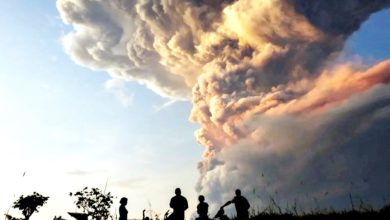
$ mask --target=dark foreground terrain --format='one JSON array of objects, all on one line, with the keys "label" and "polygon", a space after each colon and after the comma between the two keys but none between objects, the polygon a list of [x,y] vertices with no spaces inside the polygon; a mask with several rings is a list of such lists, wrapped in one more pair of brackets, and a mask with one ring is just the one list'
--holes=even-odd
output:
[{"label": "dark foreground terrain", "polygon": [[390,205],[389,205],[379,210],[353,211],[330,212],[324,213],[308,213],[301,215],[288,214],[266,213],[260,213],[250,218],[250,220],[358,220],[362,219],[366,220],[390,220]]}]

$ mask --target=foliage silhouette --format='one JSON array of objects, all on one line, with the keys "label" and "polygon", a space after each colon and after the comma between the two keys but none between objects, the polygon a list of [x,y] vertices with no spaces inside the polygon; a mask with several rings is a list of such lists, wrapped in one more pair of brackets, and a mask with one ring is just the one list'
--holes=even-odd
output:
[{"label": "foliage silhouette", "polygon": [[107,219],[111,216],[109,210],[113,202],[113,197],[110,192],[104,194],[100,189],[96,188],[90,188],[86,187],[82,190],[74,193],[70,193],[70,196],[73,196],[77,198],[75,202],[77,208],[82,209],[83,212],[94,219],[98,220],[103,219]]},{"label": "foliage silhouette", "polygon": [[8,220],[22,220],[24,219],[16,218],[8,214],[5,214],[5,218]]},{"label": "foliage silhouette", "polygon": [[[364,204],[361,200],[361,205],[353,209],[345,210],[339,210],[337,211],[332,208],[328,208],[322,209],[316,208],[312,210],[307,211],[303,211],[303,208],[299,213],[297,204],[295,200],[293,207],[288,207],[288,206],[284,209],[279,205],[278,205],[273,197],[271,197],[268,207],[261,211],[259,210],[253,210],[253,211],[249,220],[356,220],[365,219],[385,220],[390,219],[390,206],[388,205],[379,210],[375,210],[373,207],[368,204]],[[233,218],[233,220],[237,220],[237,218]]]},{"label": "foliage silhouette", "polygon": [[[14,201],[13,208],[15,208],[21,210],[23,215],[24,215],[24,220],[29,220],[31,216],[34,212],[38,212],[38,208],[42,206],[46,203],[49,198],[50,197],[47,197],[43,196],[36,192],[32,192],[34,193],[31,195],[25,196],[21,195],[18,200]],[[19,220],[7,214],[6,217],[9,220]]]}]

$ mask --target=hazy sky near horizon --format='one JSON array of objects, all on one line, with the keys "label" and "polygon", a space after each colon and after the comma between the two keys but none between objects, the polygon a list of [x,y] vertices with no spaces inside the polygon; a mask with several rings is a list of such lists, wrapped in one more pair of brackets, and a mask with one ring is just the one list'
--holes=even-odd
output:
[{"label": "hazy sky near horizon", "polygon": [[[54,1],[38,1],[15,0],[11,1],[0,1],[0,27],[1,31],[0,40],[0,151],[0,172],[2,179],[0,186],[0,215],[7,212],[13,201],[20,195],[35,191],[50,197],[48,203],[37,213],[30,220],[49,219],[58,214],[69,219],[66,212],[77,210],[68,192],[74,192],[85,186],[104,188],[107,181],[107,189],[117,196],[113,208],[117,210],[119,198],[125,195],[129,200],[128,210],[130,218],[140,218],[142,209],[151,207],[160,215],[169,208],[169,201],[176,187],[181,187],[183,193],[188,199],[192,210],[196,206],[197,198],[195,185],[199,177],[197,163],[202,160],[203,148],[195,141],[194,132],[200,126],[188,121],[191,108],[191,101],[174,101],[160,96],[137,82],[127,82],[112,78],[102,71],[94,71],[76,64],[64,51],[61,39],[72,29],[61,21]],[[373,15],[362,26],[360,30],[352,35],[339,59],[352,60],[361,60],[365,63],[375,63],[390,57],[390,10],[386,9]],[[10,213],[20,217],[20,212],[11,209]]]}]

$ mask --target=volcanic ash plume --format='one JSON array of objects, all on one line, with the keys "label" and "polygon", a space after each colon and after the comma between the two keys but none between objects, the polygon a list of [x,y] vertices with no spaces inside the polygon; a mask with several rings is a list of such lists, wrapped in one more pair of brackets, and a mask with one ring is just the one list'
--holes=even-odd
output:
[{"label": "volcanic ash plume", "polygon": [[210,200],[221,203],[230,198],[235,188],[241,188],[246,193],[259,198],[260,205],[265,204],[271,195],[284,203],[296,200],[305,206],[314,201],[339,207],[345,206],[348,194],[358,196],[376,205],[390,198],[389,180],[390,139],[387,134],[390,130],[390,59],[371,66],[351,62],[336,65],[334,61],[347,39],[373,13],[390,6],[390,0],[320,0],[316,1],[294,0],[176,0],[103,1],[89,0],[57,0],[57,6],[65,23],[73,25],[74,31],[64,37],[65,48],[75,61],[90,68],[107,70],[114,78],[139,81],[163,96],[182,99],[192,98],[193,106],[190,119],[202,125],[196,133],[197,140],[205,147],[204,159],[199,165],[200,177],[197,187],[198,191],[207,195]]}]

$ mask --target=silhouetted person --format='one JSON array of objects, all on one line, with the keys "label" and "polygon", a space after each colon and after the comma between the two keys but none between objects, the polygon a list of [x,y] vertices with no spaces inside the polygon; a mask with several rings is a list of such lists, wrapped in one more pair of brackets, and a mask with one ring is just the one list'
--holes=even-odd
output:
[{"label": "silhouetted person", "polygon": [[170,214],[169,215],[169,210],[167,210],[167,211],[164,215],[164,220],[171,220],[172,218]]},{"label": "silhouetted person", "polygon": [[195,219],[198,220],[207,220],[209,219],[208,214],[208,207],[209,207],[208,203],[204,202],[205,200],[204,196],[202,195],[201,195],[198,197],[199,203],[197,206],[197,212],[199,216],[199,217]]},{"label": "silhouetted person", "polygon": [[146,220],[150,220],[149,217],[145,217],[145,212],[146,210],[144,208],[143,213],[143,218],[141,219]]},{"label": "silhouetted person", "polygon": [[123,196],[120,200],[120,204],[121,204],[119,208],[119,220],[127,220],[127,216],[128,212],[125,206],[127,205],[128,199],[124,197]]},{"label": "silhouetted person", "polygon": [[175,192],[176,196],[172,197],[170,201],[170,206],[173,210],[173,212],[171,216],[173,220],[184,220],[184,213],[185,211],[188,207],[188,203],[186,198],[181,195],[181,191],[180,188],[176,188]]},{"label": "silhouetted person", "polygon": [[235,192],[236,196],[230,201],[224,204],[221,208],[223,208],[228,205],[234,202],[237,214],[237,219],[246,220],[244,219],[249,219],[249,213],[248,211],[250,207],[250,205],[247,199],[241,195],[241,192],[238,188]]},{"label": "silhouetted person", "polygon": [[214,217],[213,219],[219,218],[217,219],[222,220],[228,220],[230,219],[226,216],[228,215],[225,215],[224,210],[222,207],[220,209]]}]

